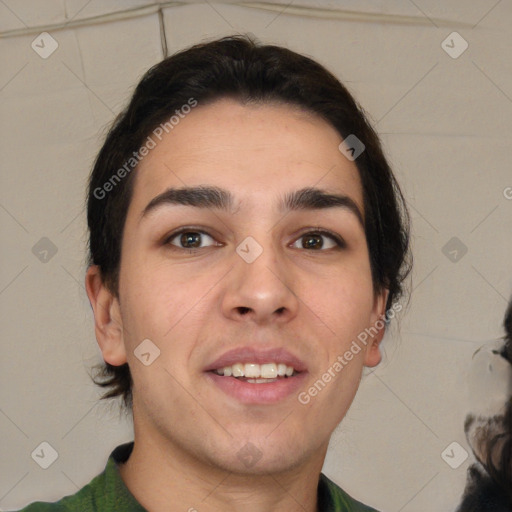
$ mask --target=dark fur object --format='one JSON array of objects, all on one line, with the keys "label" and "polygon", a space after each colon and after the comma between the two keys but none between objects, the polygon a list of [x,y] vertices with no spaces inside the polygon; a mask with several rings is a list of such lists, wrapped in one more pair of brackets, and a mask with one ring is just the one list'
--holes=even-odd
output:
[{"label": "dark fur object", "polygon": [[[503,382],[504,386],[509,386],[509,400],[504,406],[503,413],[490,417],[485,417],[470,415],[466,418],[465,429],[467,439],[478,462],[468,468],[467,482],[462,501],[456,512],[512,512],[512,382]],[[511,367],[512,376],[512,299],[504,319],[505,335],[501,350],[494,352],[507,360]]]}]

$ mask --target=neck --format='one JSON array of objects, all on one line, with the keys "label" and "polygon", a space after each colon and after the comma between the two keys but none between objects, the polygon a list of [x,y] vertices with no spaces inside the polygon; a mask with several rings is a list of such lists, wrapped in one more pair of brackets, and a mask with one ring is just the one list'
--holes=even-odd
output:
[{"label": "neck", "polygon": [[314,457],[299,466],[283,472],[259,475],[231,472],[204,462],[184,451],[167,439],[147,435],[139,436],[135,428],[135,441],[133,450],[127,462],[119,466],[121,477],[132,494],[145,509],[151,512],[195,512],[216,512],[220,510],[228,512],[257,512],[264,510],[271,512],[317,512],[317,490],[320,473],[327,449],[327,443]]}]

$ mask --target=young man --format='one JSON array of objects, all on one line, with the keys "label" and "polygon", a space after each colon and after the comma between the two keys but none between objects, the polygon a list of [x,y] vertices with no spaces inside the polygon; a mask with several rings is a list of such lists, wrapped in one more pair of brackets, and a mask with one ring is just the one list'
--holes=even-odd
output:
[{"label": "young man", "polygon": [[101,385],[111,389],[104,397],[121,396],[128,411],[133,411],[135,440],[114,450],[103,473],[76,494],[53,504],[33,504],[24,510],[140,511],[370,511],[321,474],[330,436],[348,410],[358,388],[364,366],[374,367],[381,361],[379,346],[410,267],[406,205],[372,129],[348,92],[335,77],[314,61],[280,47],[262,46],[239,35],[199,45],[168,58],[148,71],[138,86],[128,107],[116,120],[98,156],[90,181],[88,208],[91,257],[85,284],[94,313],[96,335],[105,363]]}]

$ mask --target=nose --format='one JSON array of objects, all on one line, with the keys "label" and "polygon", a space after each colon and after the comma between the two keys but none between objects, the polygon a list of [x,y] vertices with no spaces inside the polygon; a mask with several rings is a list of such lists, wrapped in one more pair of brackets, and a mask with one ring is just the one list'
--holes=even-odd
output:
[{"label": "nose", "polygon": [[293,284],[297,285],[297,280],[290,265],[285,260],[284,256],[270,244],[261,245],[262,253],[253,261],[243,257],[243,253],[234,253],[234,269],[226,276],[225,289],[222,304],[223,314],[230,319],[242,322],[250,322],[260,325],[274,323],[286,323],[293,319],[297,314],[300,301],[293,289]]}]

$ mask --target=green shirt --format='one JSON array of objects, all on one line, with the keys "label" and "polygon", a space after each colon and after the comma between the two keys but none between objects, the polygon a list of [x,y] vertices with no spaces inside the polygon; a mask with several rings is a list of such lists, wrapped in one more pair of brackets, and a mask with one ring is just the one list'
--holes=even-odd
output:
[{"label": "green shirt", "polygon": [[[125,462],[130,456],[134,443],[130,442],[119,446],[114,449],[109,458],[104,471],[74,495],[68,496],[55,503],[34,502],[18,512],[140,512],[147,512],[136,500],[124,483],[120,475],[118,464]],[[321,473],[318,488],[318,512],[378,512],[372,508],[368,507],[353,499],[333,482]]]}]

